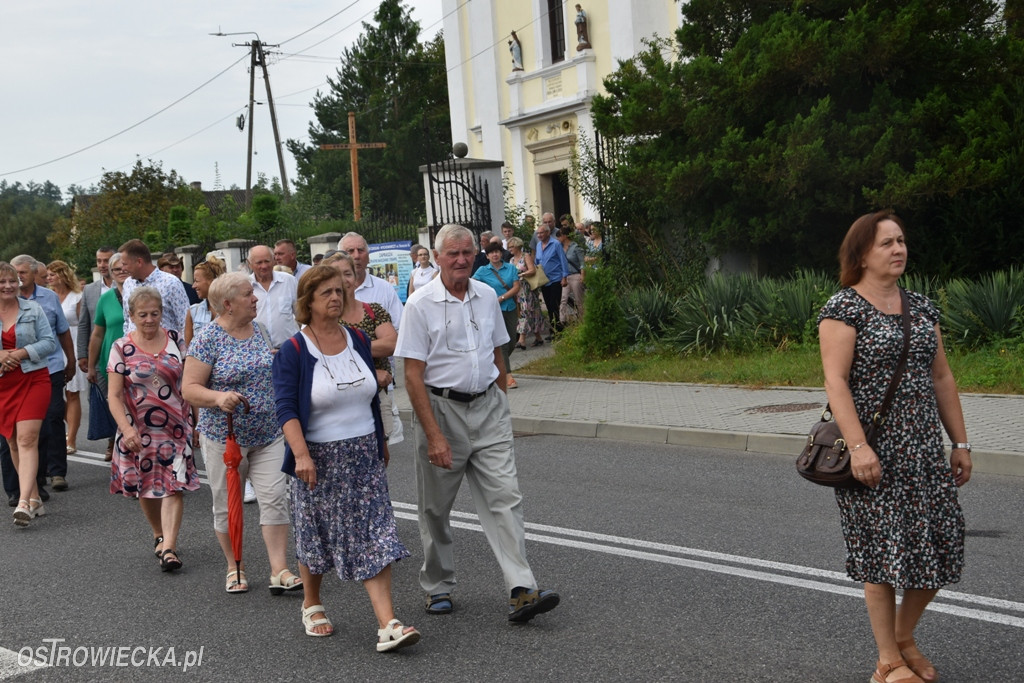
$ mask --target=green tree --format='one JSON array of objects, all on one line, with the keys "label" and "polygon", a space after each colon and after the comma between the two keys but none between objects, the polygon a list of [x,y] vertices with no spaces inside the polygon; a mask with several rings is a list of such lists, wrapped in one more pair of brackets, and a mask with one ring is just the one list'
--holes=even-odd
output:
[{"label": "green tree", "polygon": [[19,254],[28,254],[45,263],[51,258],[51,247],[47,240],[56,220],[67,213],[63,203],[60,188],[48,181],[40,185],[30,181],[26,187],[18,182],[9,185],[6,181],[0,181],[0,260],[7,260]]},{"label": "green tree", "polygon": [[359,157],[360,200],[363,213],[424,213],[422,182],[419,165],[445,157],[449,150],[449,113],[443,41],[440,33],[427,43],[420,43],[420,26],[400,0],[383,0],[374,16],[374,24],[363,23],[364,32],[351,47],[342,50],[341,63],[327,93],[318,93],[313,103],[316,120],[309,128],[310,145],[289,139],[288,146],[296,158],[298,173],[297,188],[330,199],[329,212],[334,219],[352,215],[350,158],[346,151],[320,151],[319,144],[345,142],[348,138],[348,111],[355,112],[358,141],[387,143],[387,148],[361,151]]},{"label": "green tree", "polygon": [[[628,227],[629,238],[664,245],[663,225],[672,225],[671,239],[707,247],[693,251],[694,259],[736,251],[754,251],[764,272],[787,272],[795,266],[834,268],[836,249],[853,218],[877,207],[892,206],[908,220],[914,266],[935,274],[966,273],[1008,265],[1024,251],[1024,234],[1017,227],[1024,205],[1022,144],[1024,43],[1006,33],[998,3],[985,0],[878,0],[820,2],[760,0],[691,0],[683,6],[685,22],[672,43],[657,41],[606,79],[607,95],[594,98],[595,125],[602,134],[629,142],[609,183],[621,203],[602,218]],[[987,239],[976,239],[982,225]]]},{"label": "green tree", "polygon": [[95,249],[103,244],[116,247],[129,239],[143,237],[154,252],[172,245],[168,239],[168,224],[171,206],[182,206],[192,213],[202,204],[202,193],[191,188],[175,171],[164,172],[160,163],[149,161],[146,165],[138,160],[130,173],[118,172],[106,172],[101,179],[98,194],[76,197],[72,219],[58,220],[51,238],[55,253],[84,270],[93,265]]}]

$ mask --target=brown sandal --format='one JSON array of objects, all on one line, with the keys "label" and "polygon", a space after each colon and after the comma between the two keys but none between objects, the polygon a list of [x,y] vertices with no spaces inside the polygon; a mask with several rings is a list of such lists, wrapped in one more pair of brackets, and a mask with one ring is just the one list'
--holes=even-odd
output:
[{"label": "brown sandal", "polygon": [[887,676],[893,671],[901,667],[910,668],[908,664],[901,658],[887,664],[878,661],[876,671],[872,674],[871,683],[924,683],[922,679],[911,670],[911,674],[894,680],[887,680]]},{"label": "brown sandal", "polygon": [[905,641],[897,642],[897,646],[903,659],[907,662],[907,666],[919,677],[927,683],[935,683],[939,678],[937,670],[927,658],[921,654],[919,650],[916,656],[907,654],[905,650],[912,648],[917,649],[915,640],[912,638]]}]

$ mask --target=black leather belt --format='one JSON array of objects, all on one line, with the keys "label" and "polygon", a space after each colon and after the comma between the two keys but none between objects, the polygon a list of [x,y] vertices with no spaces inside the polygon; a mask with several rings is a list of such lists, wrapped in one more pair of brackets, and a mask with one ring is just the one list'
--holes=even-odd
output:
[{"label": "black leather belt", "polygon": [[460,392],[450,389],[445,389],[428,386],[429,391],[434,395],[464,403],[469,403],[487,393],[490,387],[482,392],[473,394]]}]

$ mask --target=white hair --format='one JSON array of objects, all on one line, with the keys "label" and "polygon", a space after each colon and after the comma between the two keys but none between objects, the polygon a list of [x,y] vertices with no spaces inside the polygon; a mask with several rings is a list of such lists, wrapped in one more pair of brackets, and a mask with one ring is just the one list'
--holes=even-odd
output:
[{"label": "white hair", "polygon": [[442,252],[448,239],[463,240],[468,239],[475,242],[472,232],[467,228],[461,225],[455,224],[445,224],[438,232],[435,238],[435,248],[438,252]]},{"label": "white hair", "polygon": [[346,239],[353,238],[357,238],[363,243],[364,247],[368,249],[368,244],[363,236],[356,232],[351,231],[346,233],[339,239],[337,247],[338,250],[344,250],[342,244]]}]

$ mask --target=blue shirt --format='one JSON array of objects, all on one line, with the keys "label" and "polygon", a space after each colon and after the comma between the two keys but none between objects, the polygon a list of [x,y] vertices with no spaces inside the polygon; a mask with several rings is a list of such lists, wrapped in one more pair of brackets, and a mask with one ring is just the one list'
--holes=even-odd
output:
[{"label": "blue shirt", "polygon": [[[494,289],[499,298],[513,288],[518,279],[518,269],[509,263],[502,263],[497,274],[489,262],[486,266],[481,266],[474,274],[472,278],[490,285]],[[516,302],[515,297],[509,297],[499,302],[502,311],[506,312],[515,310]]]},{"label": "blue shirt", "polygon": [[35,286],[32,295],[24,298],[34,301],[43,309],[56,342],[56,347],[47,359],[47,367],[50,374],[63,372],[67,361],[60,343],[59,336],[69,331],[69,325],[65,316],[58,296],[52,290]]},{"label": "blue shirt", "polygon": [[569,275],[569,267],[561,243],[550,236],[546,246],[541,241],[537,242],[535,264],[542,266],[551,284],[557,283]]}]

